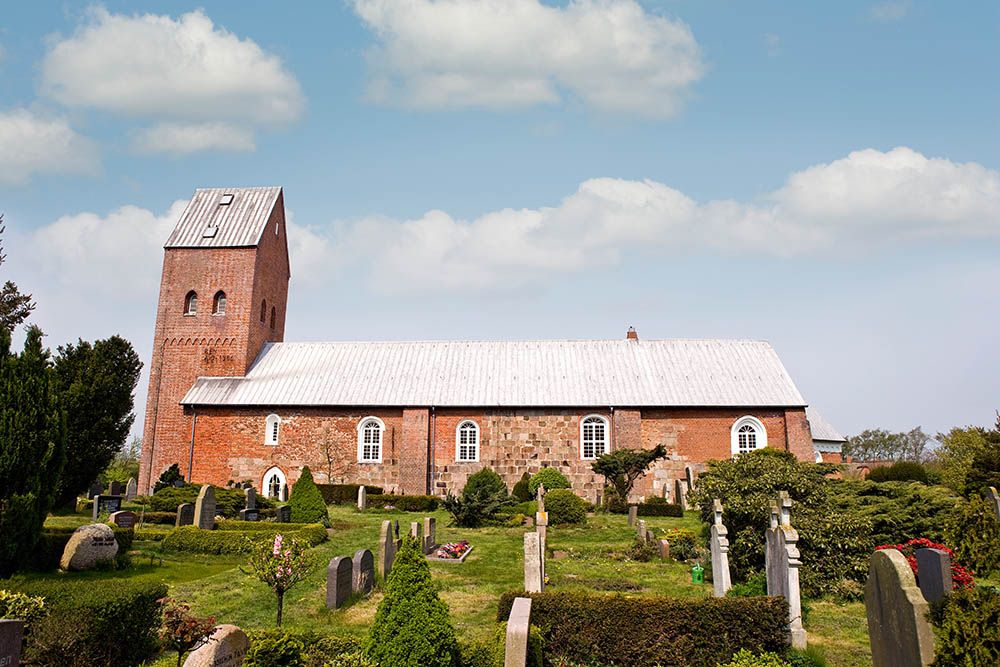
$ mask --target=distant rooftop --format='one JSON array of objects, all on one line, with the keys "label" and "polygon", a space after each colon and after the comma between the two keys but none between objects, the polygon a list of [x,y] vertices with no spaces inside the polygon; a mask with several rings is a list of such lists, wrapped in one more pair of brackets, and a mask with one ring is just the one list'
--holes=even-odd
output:
[{"label": "distant rooftop", "polygon": [[272,212],[282,191],[280,187],[254,187],[250,188],[211,188],[197,189],[170,236],[164,247],[169,248],[245,247],[252,247],[258,244]]},{"label": "distant rooftop", "polygon": [[816,408],[811,406],[806,409],[807,418],[809,422],[812,435],[814,441],[846,442],[846,438],[839,433],[832,424],[825,419]]}]

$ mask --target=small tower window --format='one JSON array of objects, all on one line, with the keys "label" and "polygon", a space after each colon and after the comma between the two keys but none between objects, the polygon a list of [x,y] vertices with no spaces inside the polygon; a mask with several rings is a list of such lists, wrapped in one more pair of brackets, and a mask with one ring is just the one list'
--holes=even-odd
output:
[{"label": "small tower window", "polygon": [[220,290],[215,295],[213,302],[213,315],[225,315],[226,311],[226,296],[225,292]]},{"label": "small tower window", "polygon": [[264,443],[267,445],[279,445],[279,440],[280,428],[281,420],[279,416],[275,414],[271,414],[266,418],[265,427],[265,438]]},{"label": "small tower window", "polygon": [[265,322],[267,305],[266,307],[266,299],[262,300],[260,312],[260,322],[263,323]]},{"label": "small tower window", "polygon": [[195,315],[197,312],[197,296],[196,292],[192,290],[187,295],[185,299],[185,304],[184,315]]},{"label": "small tower window", "polygon": [[276,311],[275,307],[272,306],[270,316],[270,327],[272,330],[275,328],[276,318]]}]

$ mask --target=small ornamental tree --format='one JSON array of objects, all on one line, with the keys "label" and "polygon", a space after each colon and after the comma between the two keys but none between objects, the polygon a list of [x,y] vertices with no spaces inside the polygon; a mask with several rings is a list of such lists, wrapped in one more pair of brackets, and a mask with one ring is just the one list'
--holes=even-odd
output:
[{"label": "small ornamental tree", "polygon": [[291,509],[291,520],[295,523],[320,523],[330,528],[329,514],[321,493],[314,481],[309,466],[304,466],[298,480],[293,485],[289,502]]},{"label": "small ornamental tree", "polygon": [[433,584],[429,567],[415,539],[407,534],[385,583],[385,595],[380,603],[365,646],[365,655],[376,664],[397,667],[459,667],[461,660],[453,628],[450,623],[448,606],[438,597]]},{"label": "small ornamental tree", "polygon": [[606,484],[613,487],[621,501],[626,502],[636,480],[643,475],[652,463],[666,456],[666,448],[661,443],[650,450],[619,449],[601,456],[591,465],[595,473],[605,476]]},{"label": "small ornamental tree", "polygon": [[276,624],[279,628],[282,624],[284,594],[297,583],[306,578],[312,566],[312,558],[307,554],[305,545],[292,538],[285,539],[281,534],[276,534],[273,543],[265,541],[255,545],[248,565],[249,571],[243,570],[269,586],[275,593],[277,600],[277,611]]},{"label": "small ornamental tree", "polygon": [[181,667],[185,653],[195,650],[208,643],[215,627],[215,617],[208,617],[202,618],[191,614],[189,605],[177,601],[169,597],[159,599],[162,610],[162,620],[159,635],[163,643],[169,648],[177,652],[177,667]]}]

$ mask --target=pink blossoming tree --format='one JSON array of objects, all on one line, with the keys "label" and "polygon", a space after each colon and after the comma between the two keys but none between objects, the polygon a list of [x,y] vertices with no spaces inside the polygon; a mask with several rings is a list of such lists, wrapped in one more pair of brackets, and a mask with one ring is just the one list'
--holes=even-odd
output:
[{"label": "pink blossoming tree", "polygon": [[294,539],[286,539],[280,534],[276,534],[273,543],[263,542],[255,546],[245,573],[250,574],[269,586],[275,592],[277,599],[277,618],[276,623],[279,628],[282,624],[283,602],[284,594],[297,583],[306,578],[312,566],[312,560],[306,551],[306,547]]}]

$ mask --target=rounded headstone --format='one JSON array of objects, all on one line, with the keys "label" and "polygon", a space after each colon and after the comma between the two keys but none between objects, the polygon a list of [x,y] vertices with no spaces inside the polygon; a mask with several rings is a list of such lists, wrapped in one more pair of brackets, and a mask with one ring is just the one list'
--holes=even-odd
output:
[{"label": "rounded headstone", "polygon": [[112,513],[109,517],[109,522],[114,524],[122,528],[134,528],[137,521],[137,516],[134,512],[125,510]]},{"label": "rounded headstone", "polygon": [[240,667],[243,663],[250,644],[249,639],[242,629],[234,625],[223,624],[216,627],[209,642],[190,654],[184,663],[184,667]]},{"label": "rounded headstone", "polygon": [[89,524],[76,529],[70,538],[65,548],[60,561],[61,569],[69,571],[79,571],[92,569],[98,562],[114,559],[118,552],[118,547],[112,528],[106,524]]}]

